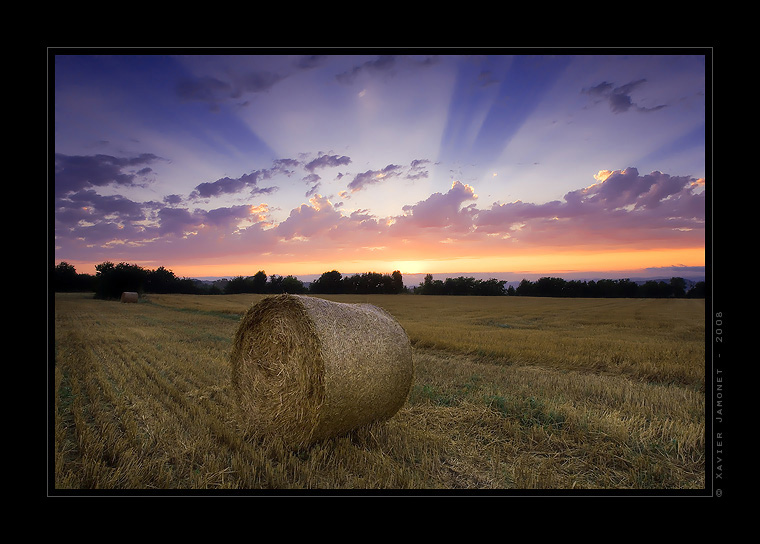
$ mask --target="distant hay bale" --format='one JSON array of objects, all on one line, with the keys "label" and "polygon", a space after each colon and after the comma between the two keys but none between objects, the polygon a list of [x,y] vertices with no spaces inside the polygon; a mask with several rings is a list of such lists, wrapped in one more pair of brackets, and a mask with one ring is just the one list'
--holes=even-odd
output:
[{"label": "distant hay bale", "polygon": [[125,303],[137,303],[138,301],[138,293],[136,292],[123,292],[121,295],[120,302]]},{"label": "distant hay bale", "polygon": [[307,296],[280,295],[265,298],[248,310],[235,333],[231,352],[232,384],[245,423],[255,434],[279,436],[292,446],[301,446],[342,434],[368,424],[389,419],[401,408],[409,395],[414,373],[411,346],[405,331],[390,314],[373,305],[340,303]]}]

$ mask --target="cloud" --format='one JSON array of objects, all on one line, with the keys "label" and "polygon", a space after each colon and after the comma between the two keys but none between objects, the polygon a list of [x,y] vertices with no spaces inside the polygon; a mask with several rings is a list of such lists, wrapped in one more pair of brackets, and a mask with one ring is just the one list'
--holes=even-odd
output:
[{"label": "cloud", "polygon": [[380,170],[368,170],[355,176],[353,180],[348,184],[347,188],[352,192],[356,192],[361,190],[370,185],[401,175],[401,166],[390,164]]},{"label": "cloud", "polygon": [[317,193],[321,184],[320,182],[316,182],[305,194],[306,197],[311,197]]},{"label": "cloud", "polygon": [[210,76],[204,76],[196,78],[190,79],[185,79],[177,83],[175,90],[178,97],[185,101],[196,101],[205,102],[212,105],[215,105],[229,97],[233,93],[232,86],[228,83]]},{"label": "cloud", "polygon": [[237,98],[244,93],[257,93],[269,91],[273,86],[286,77],[275,73],[267,71],[250,71],[235,77],[234,82],[236,87],[232,97]]},{"label": "cloud", "polygon": [[338,224],[342,216],[340,212],[336,210],[328,199],[320,195],[316,194],[309,199],[310,204],[303,204],[291,211],[287,219],[280,223],[275,229],[275,235],[287,240],[296,237],[312,237],[324,233]]},{"label": "cloud", "polygon": [[321,178],[318,174],[312,173],[310,174],[309,174],[303,178],[303,181],[307,183],[318,183],[321,179]]},{"label": "cloud", "polygon": [[143,178],[153,171],[149,167],[137,168],[143,165],[147,165],[162,159],[155,155],[146,153],[133,157],[122,158],[103,154],[88,156],[75,156],[56,153],[54,157],[55,177],[55,194],[60,195],[94,186],[101,187],[111,185],[122,186],[143,185],[148,182]]},{"label": "cloud", "polygon": [[360,74],[366,72],[385,72],[391,70],[394,66],[396,62],[396,57],[391,55],[381,55],[376,59],[367,61],[359,65],[355,66],[351,69],[335,76],[337,81],[343,84],[349,85],[353,83]]},{"label": "cloud", "polygon": [[171,194],[172,195],[168,195],[163,198],[163,202],[166,204],[175,206],[181,204],[183,200],[182,196],[181,195]]},{"label": "cloud", "polygon": [[495,203],[485,210],[477,207],[478,196],[473,186],[455,180],[447,192],[435,192],[425,199],[402,207],[403,215],[380,218],[363,209],[344,214],[325,197],[315,193],[309,202],[291,211],[290,216],[271,231],[280,239],[301,243],[304,256],[313,246],[334,258],[335,252],[364,247],[386,247],[389,256],[394,251],[409,252],[414,242],[425,243],[425,249],[445,254],[443,246],[456,247],[466,251],[487,248],[498,253],[511,250],[517,242],[523,247],[555,246],[569,248],[581,245],[605,248],[633,245],[644,248],[665,247],[673,243],[700,243],[704,238],[704,194],[699,180],[655,172],[641,176],[635,168],[600,173],[597,183],[586,188],[568,192],[563,199],[539,204],[519,201],[505,204]]},{"label": "cloud", "polygon": [[705,271],[705,266],[686,266],[682,264],[675,264],[677,265],[654,267],[648,267],[644,269],[644,271],[667,274],[693,274],[704,275]]},{"label": "cloud", "polygon": [[89,189],[69,194],[65,197],[56,199],[55,220],[57,229],[63,229],[60,235],[67,235],[78,236],[78,230],[84,227],[102,226],[108,224],[120,225],[121,229],[126,224],[142,221],[147,218],[146,209],[151,209],[155,203],[138,203],[119,195],[102,196],[93,190]]},{"label": "cloud", "polygon": [[209,198],[221,196],[227,194],[236,194],[249,189],[250,196],[275,193],[279,188],[275,186],[267,187],[259,187],[259,181],[268,180],[277,175],[291,176],[294,172],[289,168],[294,168],[300,165],[300,161],[285,158],[273,161],[273,165],[270,169],[255,170],[238,178],[224,177],[212,182],[204,182],[196,186],[190,197],[192,199]]},{"label": "cloud", "polygon": [[356,256],[363,248],[385,246],[384,237],[388,227],[365,209],[358,209],[344,215],[339,209],[343,203],[334,204],[326,197],[316,194],[309,199],[309,204],[304,204],[292,210],[288,218],[266,233],[272,235],[277,242],[276,248],[272,250],[273,254],[301,260],[313,260],[317,254],[325,261],[334,260],[349,254]]},{"label": "cloud", "polygon": [[166,236],[171,235],[179,237],[183,236],[185,232],[196,229],[202,222],[202,218],[198,217],[198,212],[194,213],[184,208],[164,208],[158,212],[159,225],[158,230],[158,234]]},{"label": "cloud", "polygon": [[495,204],[488,210],[479,211],[474,221],[477,231],[490,235],[499,235],[526,243],[565,245],[610,243],[621,245],[689,239],[693,242],[704,238],[705,198],[700,181],[686,176],[670,176],[657,171],[641,176],[635,167],[622,170],[600,172],[599,182],[585,188],[568,192],[563,200],[539,204],[516,202],[505,204]]},{"label": "cloud", "polygon": [[329,57],[325,55],[307,55],[298,58],[294,63],[295,66],[300,69],[307,70],[315,68],[321,66]]},{"label": "cloud", "polygon": [[562,209],[562,203],[555,201],[538,205],[518,200],[512,203],[502,204],[493,204],[490,209],[479,211],[475,223],[479,231],[488,233],[505,232],[529,220],[555,217]]},{"label": "cloud", "polygon": [[416,159],[411,162],[409,171],[406,176],[406,179],[417,180],[415,179],[427,178],[429,174],[425,167],[430,161],[426,159]]},{"label": "cloud", "polygon": [[304,165],[305,169],[311,172],[318,168],[335,167],[351,164],[351,159],[347,156],[320,154],[320,156]]},{"label": "cloud", "polygon": [[205,182],[198,185],[190,196],[193,199],[217,197],[226,194],[235,194],[250,188],[250,195],[265,194],[269,194],[277,190],[277,187],[259,188],[258,183],[259,179],[267,179],[270,175],[265,171],[254,171],[237,178],[231,178],[227,177],[221,178],[213,182]]},{"label": "cloud", "polygon": [[277,159],[273,161],[273,171],[275,171],[289,175],[293,172],[287,169],[291,168],[295,168],[301,164],[299,160],[293,159],[286,158],[282,159]]},{"label": "cloud", "polygon": [[570,192],[564,197],[568,204],[579,208],[583,206],[598,208],[610,211],[630,206],[634,209],[651,209],[659,207],[675,195],[683,192],[690,193],[693,188],[701,184],[693,178],[685,176],[670,176],[657,171],[641,176],[636,168],[630,167],[624,170],[612,171],[602,171],[598,177],[602,181],[587,188]]},{"label": "cloud", "polygon": [[209,229],[223,233],[230,233],[236,230],[238,223],[244,220],[252,220],[251,206],[245,205],[225,207],[205,211],[198,209],[191,211],[187,209],[171,208],[164,208],[158,211],[157,215],[159,223],[157,230],[158,234],[163,236],[170,235],[177,237],[182,237],[191,232],[196,233],[205,229]]},{"label": "cloud", "polygon": [[212,76],[203,76],[183,79],[176,84],[175,88],[176,96],[185,101],[197,101],[209,104],[213,110],[218,110],[219,104],[230,99],[240,99],[244,94],[267,92],[277,83],[287,77],[268,71],[248,71],[240,73],[230,72],[230,81],[224,81]]},{"label": "cloud", "polygon": [[[401,165],[390,164],[380,170],[369,170],[355,175],[351,182],[346,186],[352,193],[357,192],[371,185],[383,182],[395,177],[399,177],[403,175],[404,171]],[[414,180],[428,177],[429,173],[424,167],[431,162],[426,159],[416,159],[411,162],[404,179]]]},{"label": "cloud", "polygon": [[[620,170],[600,170],[590,186],[567,192],[562,199],[543,203],[522,202],[496,203],[481,209],[475,187],[455,180],[445,192],[434,192],[426,198],[403,206],[401,215],[379,218],[366,209],[343,210],[351,194],[387,180],[427,177],[428,159],[416,159],[404,167],[395,164],[354,175],[344,190],[337,193],[342,201],[335,204],[319,193],[321,179],[316,170],[349,164],[349,157],[325,153],[313,160],[278,159],[269,169],[256,170],[236,178],[226,177],[197,185],[188,200],[173,193],[157,201],[137,202],[120,195],[98,195],[99,186],[128,187],[143,183],[156,156],[147,154],[121,159],[105,155],[87,157],[56,155],[56,183],[55,218],[57,251],[67,259],[154,261],[166,266],[182,260],[242,255],[248,258],[269,254],[288,259],[312,260],[314,250],[328,260],[350,255],[357,259],[363,248],[385,248],[374,252],[373,258],[414,258],[424,248],[443,258],[455,248],[482,255],[487,250],[500,256],[516,247],[573,247],[579,244],[591,247],[671,247],[675,243],[700,244],[704,239],[705,203],[704,180],[683,176],[672,176],[656,171],[644,175],[632,167]],[[262,187],[262,182],[276,175],[290,175],[300,168],[307,174],[300,179],[309,184],[308,202],[290,210],[288,217],[277,224],[269,215],[268,204],[230,206],[206,210],[186,206],[192,200],[246,192],[251,195],[270,194],[278,187]]]},{"label": "cloud", "polygon": [[601,101],[606,101],[613,113],[623,113],[628,111],[633,108],[634,111],[645,112],[655,111],[665,107],[665,105],[661,105],[651,108],[646,108],[635,104],[632,99],[631,93],[645,83],[647,79],[640,79],[617,87],[613,84],[605,81],[593,87],[589,88],[583,89],[582,93],[598,98]]},{"label": "cloud", "polygon": [[477,199],[474,188],[455,180],[447,193],[436,192],[424,200],[412,205],[403,206],[404,216],[395,218],[394,229],[423,228],[444,228],[461,231],[466,231],[470,229],[473,217],[476,213],[475,204],[461,208],[464,202]]}]

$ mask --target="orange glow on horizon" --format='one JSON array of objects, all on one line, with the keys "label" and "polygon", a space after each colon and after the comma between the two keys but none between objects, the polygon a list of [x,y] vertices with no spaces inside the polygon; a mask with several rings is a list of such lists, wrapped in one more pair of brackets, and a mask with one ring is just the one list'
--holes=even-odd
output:
[{"label": "orange glow on horizon", "polygon": [[[380,259],[347,259],[331,261],[267,261],[261,258],[251,262],[234,262],[199,264],[167,263],[132,263],[150,269],[163,266],[173,272],[178,277],[223,277],[250,276],[263,269],[268,275],[295,276],[319,275],[335,269],[345,275],[366,272],[390,273],[395,270],[400,270],[402,274],[499,273],[541,274],[560,276],[564,273],[601,272],[615,273],[650,268],[676,266],[705,266],[705,248],[686,248],[681,249],[626,250],[612,251],[593,251],[571,250],[546,253],[524,253],[507,256],[489,257],[447,258],[386,260]],[[95,274],[95,263],[82,263],[67,261],[75,267],[78,273]]]}]

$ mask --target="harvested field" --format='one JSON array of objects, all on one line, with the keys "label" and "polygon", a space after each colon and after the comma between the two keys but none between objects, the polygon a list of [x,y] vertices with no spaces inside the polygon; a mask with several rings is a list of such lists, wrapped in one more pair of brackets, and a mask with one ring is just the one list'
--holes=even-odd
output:
[{"label": "harvested field", "polygon": [[49,364],[53,397],[51,479],[55,494],[81,490],[181,490],[273,492],[312,490],[496,491],[506,494],[540,490],[644,490],[688,493],[705,488],[705,308],[703,300],[606,299],[540,299],[523,297],[327,296],[321,298],[346,302],[368,302],[386,310],[403,326],[411,341],[415,374],[407,400],[389,420],[373,424],[296,449],[279,438],[252,436],[240,420],[231,379],[233,338],[245,313],[261,295],[148,295],[137,305],[95,299],[87,294],[57,294],[55,298],[55,339]]}]

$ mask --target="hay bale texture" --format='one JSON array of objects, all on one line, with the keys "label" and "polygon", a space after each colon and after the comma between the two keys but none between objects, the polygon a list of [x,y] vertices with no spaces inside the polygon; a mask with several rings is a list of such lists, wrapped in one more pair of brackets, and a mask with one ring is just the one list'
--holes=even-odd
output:
[{"label": "hay bale texture", "polygon": [[389,313],[373,305],[339,303],[313,297],[293,295],[279,295],[263,299],[249,309],[242,319],[235,335],[231,352],[232,385],[245,422],[250,430],[261,435],[277,435],[293,446],[301,446],[339,435],[368,424],[390,419],[407,400],[414,374],[411,346],[405,331]]},{"label": "hay bale texture", "polygon": [[121,295],[120,302],[125,303],[137,303],[138,301],[138,293],[136,292],[123,292]]}]

